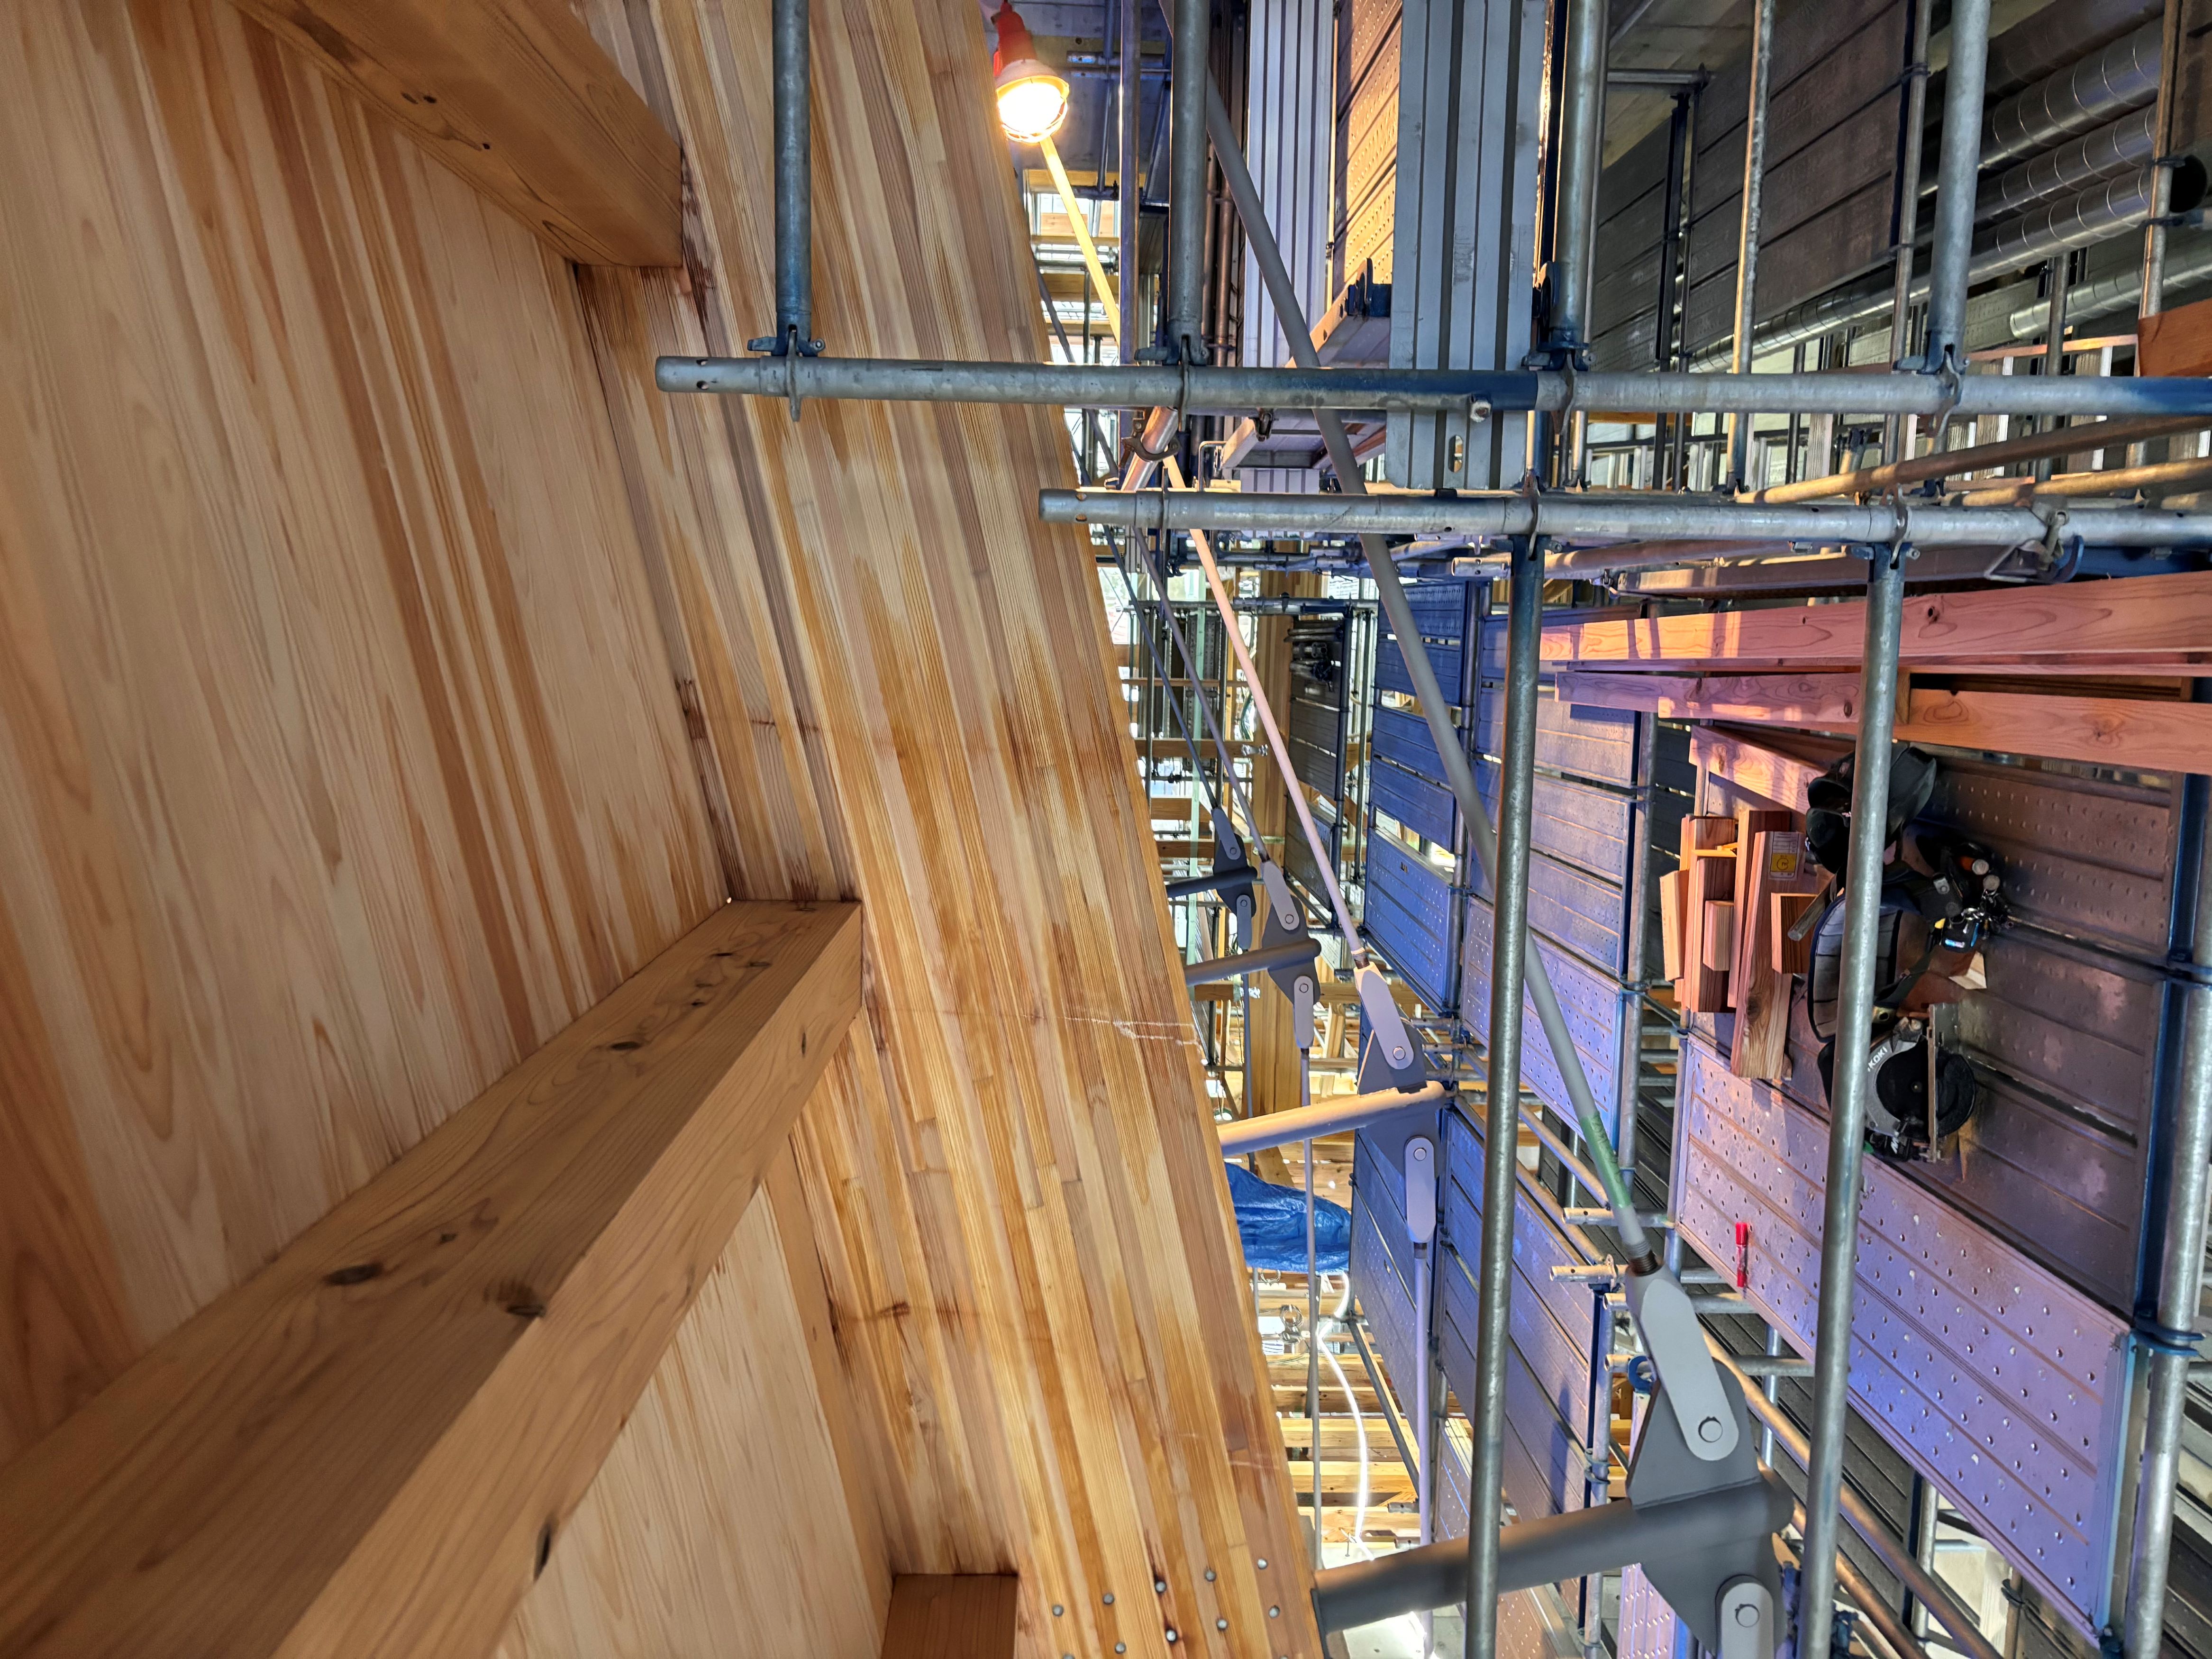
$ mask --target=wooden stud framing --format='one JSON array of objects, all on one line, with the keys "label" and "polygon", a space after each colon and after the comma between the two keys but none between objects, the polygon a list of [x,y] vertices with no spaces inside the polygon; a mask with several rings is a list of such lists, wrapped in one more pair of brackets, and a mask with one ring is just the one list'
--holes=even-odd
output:
[{"label": "wooden stud framing", "polygon": [[860,1007],[859,908],[746,904],[716,912],[294,1243],[269,1267],[180,1328],[0,1475],[0,1655],[476,1654],[491,1647],[584,1492]]}]

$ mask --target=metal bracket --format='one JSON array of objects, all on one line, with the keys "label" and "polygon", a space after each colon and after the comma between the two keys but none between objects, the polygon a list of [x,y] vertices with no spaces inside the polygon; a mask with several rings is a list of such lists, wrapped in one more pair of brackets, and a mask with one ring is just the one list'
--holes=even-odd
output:
[{"label": "metal bracket", "polygon": [[1702,1328],[1689,1297],[1672,1274],[1662,1269],[1647,1273],[1628,1273],[1622,1286],[1646,1349],[1686,1429],[1685,1443],[1695,1457],[1711,1463],[1724,1461],[1735,1451],[1741,1438],[1738,1411],[1729,1412],[1727,1382],[1707,1347]]},{"label": "metal bracket", "polygon": [[[1415,1089],[1426,1081],[1420,1047],[1407,1029],[1381,969],[1370,963],[1361,966],[1354,976],[1362,1012],[1363,1036],[1374,1038],[1371,1048],[1363,1041],[1361,1089],[1368,1091],[1367,1062],[1370,1053],[1389,1075],[1388,1080],[1401,1089]],[[1383,1087],[1385,1079],[1376,1079],[1374,1087]]]},{"label": "metal bracket", "polygon": [[1418,1247],[1425,1246],[1433,1238],[1437,1224],[1437,1175],[1435,1140],[1429,1135],[1416,1135],[1405,1141],[1403,1152],[1403,1171],[1405,1178],[1405,1218],[1409,1241]]}]

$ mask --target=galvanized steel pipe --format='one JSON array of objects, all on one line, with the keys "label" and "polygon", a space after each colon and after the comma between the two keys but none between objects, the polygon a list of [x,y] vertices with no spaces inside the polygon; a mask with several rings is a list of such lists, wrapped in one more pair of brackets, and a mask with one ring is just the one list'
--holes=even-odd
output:
[{"label": "galvanized steel pipe", "polygon": [[777,300],[775,353],[817,351],[811,333],[811,270],[810,47],[808,0],[775,0],[772,10],[772,82],[775,186],[774,232]]},{"label": "galvanized steel pipe", "polygon": [[2154,125],[2160,160],[2146,229],[2142,262],[2143,279],[2139,314],[2147,318],[2163,311],[2168,214],[2178,205],[2172,199],[2177,176],[2166,163],[2173,144],[2176,83],[2180,56],[2182,0],[2166,0],[2160,25],[2161,46]]},{"label": "galvanized steel pipe", "polygon": [[[1219,492],[1048,490],[1039,493],[1042,521],[1170,531],[1201,530],[1306,535],[1452,535],[1486,539],[1536,537],[1564,540],[1653,540],[1779,542],[1829,545],[1909,540],[1921,545],[2007,546],[2042,540],[2051,528],[2045,518],[2027,508],[1939,507],[1909,501],[1784,506],[1651,495],[1626,501],[1570,492],[1531,496],[1510,492],[1366,496]],[[2212,540],[2212,514],[2112,507],[2075,517],[2069,529],[2103,546],[2199,544]]]},{"label": "galvanized steel pipe", "polygon": [[1525,959],[1527,955],[1538,690],[1541,663],[1542,552],[1539,544],[1525,540],[1516,544],[1510,565],[1506,674],[1499,789],[1497,859],[1492,886],[1493,926],[1476,1364],[1474,1400],[1468,1405],[1472,1436],[1468,1510],[1466,1652],[1468,1659],[1489,1659],[1495,1650],[1506,1419],[1506,1374],[1510,1343]]},{"label": "galvanized steel pipe", "polygon": [[1970,375],[1956,384],[1920,374],[1574,374],[1519,371],[1208,368],[817,357],[790,362],[757,358],[672,356],[658,359],[655,380],[663,392],[786,398],[1031,404],[1069,408],[1155,407],[1194,413],[1262,409],[1473,413],[1516,411],[1803,412],[1884,416],[1954,412],[1960,418],[2001,414],[2087,416],[2212,414],[2212,379]]},{"label": "galvanized steel pipe", "polygon": [[1850,829],[1844,892],[1844,939],[1834,1044],[1838,1059],[1832,1088],[1808,1457],[1798,1652],[1802,1659],[1829,1659],[1832,1628],[1826,1613],[1834,1597],[1847,1419],[1857,1237],[1869,1079],[1863,1060],[1870,1044],[1904,586],[1904,548],[1875,548],[1865,611],[1860,721],[1854,762]]},{"label": "galvanized steel pipe", "polygon": [[[1210,0],[1176,0],[1173,6],[1173,56],[1169,88],[1170,180],[1165,336],[1167,346],[1180,362],[1203,363],[1207,360],[1202,326],[1207,160],[1206,109],[1209,83]],[[1175,402],[1171,397],[1151,400],[1156,404]]]},{"label": "galvanized steel pipe", "polygon": [[1569,0],[1566,17],[1558,180],[1559,204],[1555,225],[1554,257],[1549,271],[1551,341],[1573,349],[1586,346],[1589,338],[1589,301],[1599,175],[1601,172],[1607,43],[1606,0]]},{"label": "galvanized steel pipe", "polygon": [[1432,1114],[1445,1097],[1443,1084],[1432,1082],[1415,1091],[1386,1090],[1367,1094],[1333,1098],[1291,1110],[1267,1113],[1218,1126],[1220,1149],[1224,1157],[1242,1156],[1250,1152],[1363,1127],[1410,1110],[1425,1109]]},{"label": "galvanized steel pipe", "polygon": [[1124,362],[1132,362],[1143,343],[1139,338],[1139,232],[1141,222],[1141,179],[1139,118],[1141,108],[1141,0],[1120,0],[1117,167],[1119,253],[1117,262],[1121,322],[1118,332],[1118,358]]},{"label": "galvanized steel pipe", "polygon": [[2208,1198],[2212,1198],[2212,988],[2202,976],[2212,964],[2212,837],[2200,862],[2190,965],[2194,971],[2183,1014],[2183,1048],[2170,1157],[2171,1176],[2155,1318],[2165,1332],[2148,1342],[2146,1420],[2125,1626],[2125,1652],[2130,1659],[2155,1659],[2160,1650],[2192,1342],[2179,1339],[2196,1329],[2205,1255]]},{"label": "galvanized steel pipe", "polygon": [[[1519,1522],[1492,1538],[1498,1550],[1499,1592],[1524,1591],[1593,1571],[1613,1571],[1650,1557],[1723,1547],[1778,1530],[1790,1518],[1794,1501],[1779,1478],[1767,1474],[1759,1480],[1644,1507],[1625,1501]],[[1448,1540],[1323,1571],[1316,1575],[1313,1598],[1321,1632],[1325,1635],[1411,1613],[1450,1607],[1464,1594],[1463,1552],[1458,1540]]]},{"label": "galvanized steel pipe", "polygon": [[[1898,242],[1893,270],[1891,356],[1894,363],[1906,356],[1907,324],[1912,296],[1913,251],[1917,244],[1920,188],[1923,161],[1929,43],[1932,27],[1933,0],[1916,0],[1913,19],[1913,60],[1908,70]],[[1901,423],[1892,416],[1892,427]]]},{"label": "galvanized steel pipe", "polygon": [[[1950,58],[1947,74],[1938,173],[1928,331],[1923,367],[1934,371],[1949,365],[1963,374],[1966,365],[1965,332],[1978,173],[1982,162],[1982,125],[1990,0],[1958,0],[1952,13]],[[1824,1626],[1820,1650],[1804,1659],[1826,1659]]]},{"label": "galvanized steel pipe", "polygon": [[[1763,179],[1765,171],[1776,0],[1754,0],[1750,63],[1750,88],[1741,204],[1731,368],[1737,374],[1749,374],[1752,367]],[[1738,413],[1729,422],[1727,475],[1730,489],[1741,489],[1747,475],[1751,416]]]}]

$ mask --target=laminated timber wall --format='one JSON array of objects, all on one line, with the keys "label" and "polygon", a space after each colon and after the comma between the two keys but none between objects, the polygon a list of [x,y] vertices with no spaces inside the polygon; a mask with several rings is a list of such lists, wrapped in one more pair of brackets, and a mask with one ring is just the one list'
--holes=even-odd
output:
[{"label": "laminated timber wall", "polygon": [[[686,150],[685,268],[664,273],[576,269],[436,164],[394,125],[218,0],[95,0],[79,7],[10,6],[0,82],[0,1460],[55,1424],[159,1337],[229,1287],[725,898],[857,895],[866,907],[866,1011],[507,1634],[508,1655],[875,1651],[894,1572],[1019,1572],[1019,1651],[1168,1653],[1164,1627],[1226,1654],[1302,1653],[1303,1569],[1126,733],[1103,674],[1103,618],[1087,547],[1034,524],[1034,489],[1067,471],[1054,416],[980,410],[750,406],[663,398],[649,380],[655,352],[737,346],[769,316],[767,0],[607,0],[586,12],[603,46]],[[975,14],[960,0],[839,0],[816,7],[817,328],[840,353],[1036,356],[1038,325]]]}]

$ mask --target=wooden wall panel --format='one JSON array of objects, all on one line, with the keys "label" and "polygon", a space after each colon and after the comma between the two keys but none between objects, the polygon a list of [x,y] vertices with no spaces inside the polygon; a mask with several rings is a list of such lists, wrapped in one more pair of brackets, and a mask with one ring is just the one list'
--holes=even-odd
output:
[{"label": "wooden wall panel", "polygon": [[856,1467],[848,1444],[849,1412],[795,1164],[787,1152],[713,1273],[594,1485],[571,1519],[498,1651],[498,1659],[599,1659],[625,1653],[717,1655],[722,1659],[875,1659],[891,1589],[873,1504],[844,1501]]},{"label": "wooden wall panel", "polygon": [[0,1025],[7,1035],[0,1180],[7,1340],[0,1370],[0,1457],[49,1426],[151,1340],[243,1276],[710,908],[722,889],[569,269],[375,115],[216,0],[94,0],[82,6],[11,8],[0,87]]},{"label": "wooden wall panel", "polygon": [[[677,655],[695,679],[745,894],[850,893],[865,902],[871,970],[865,1026],[801,1121],[802,1186],[854,1407],[855,1437],[895,1572],[1019,1574],[1023,1651],[1168,1653],[1166,1626],[1207,1650],[1255,1656],[1310,1651],[1301,1553],[1241,1277],[1125,720],[1108,680],[1103,610],[1088,546],[1036,520],[1036,489],[1071,477],[1064,429],[1049,411],[812,404],[795,426],[781,404],[662,397],[649,389],[653,352],[741,349],[771,309],[767,0],[604,0],[586,8],[601,40],[683,133],[691,181],[690,269],[681,277],[592,272],[584,282],[605,380],[635,489]],[[816,330],[838,355],[1037,358],[1041,326],[1001,137],[993,130],[984,35],[963,0],[836,0],[814,14]]]}]

